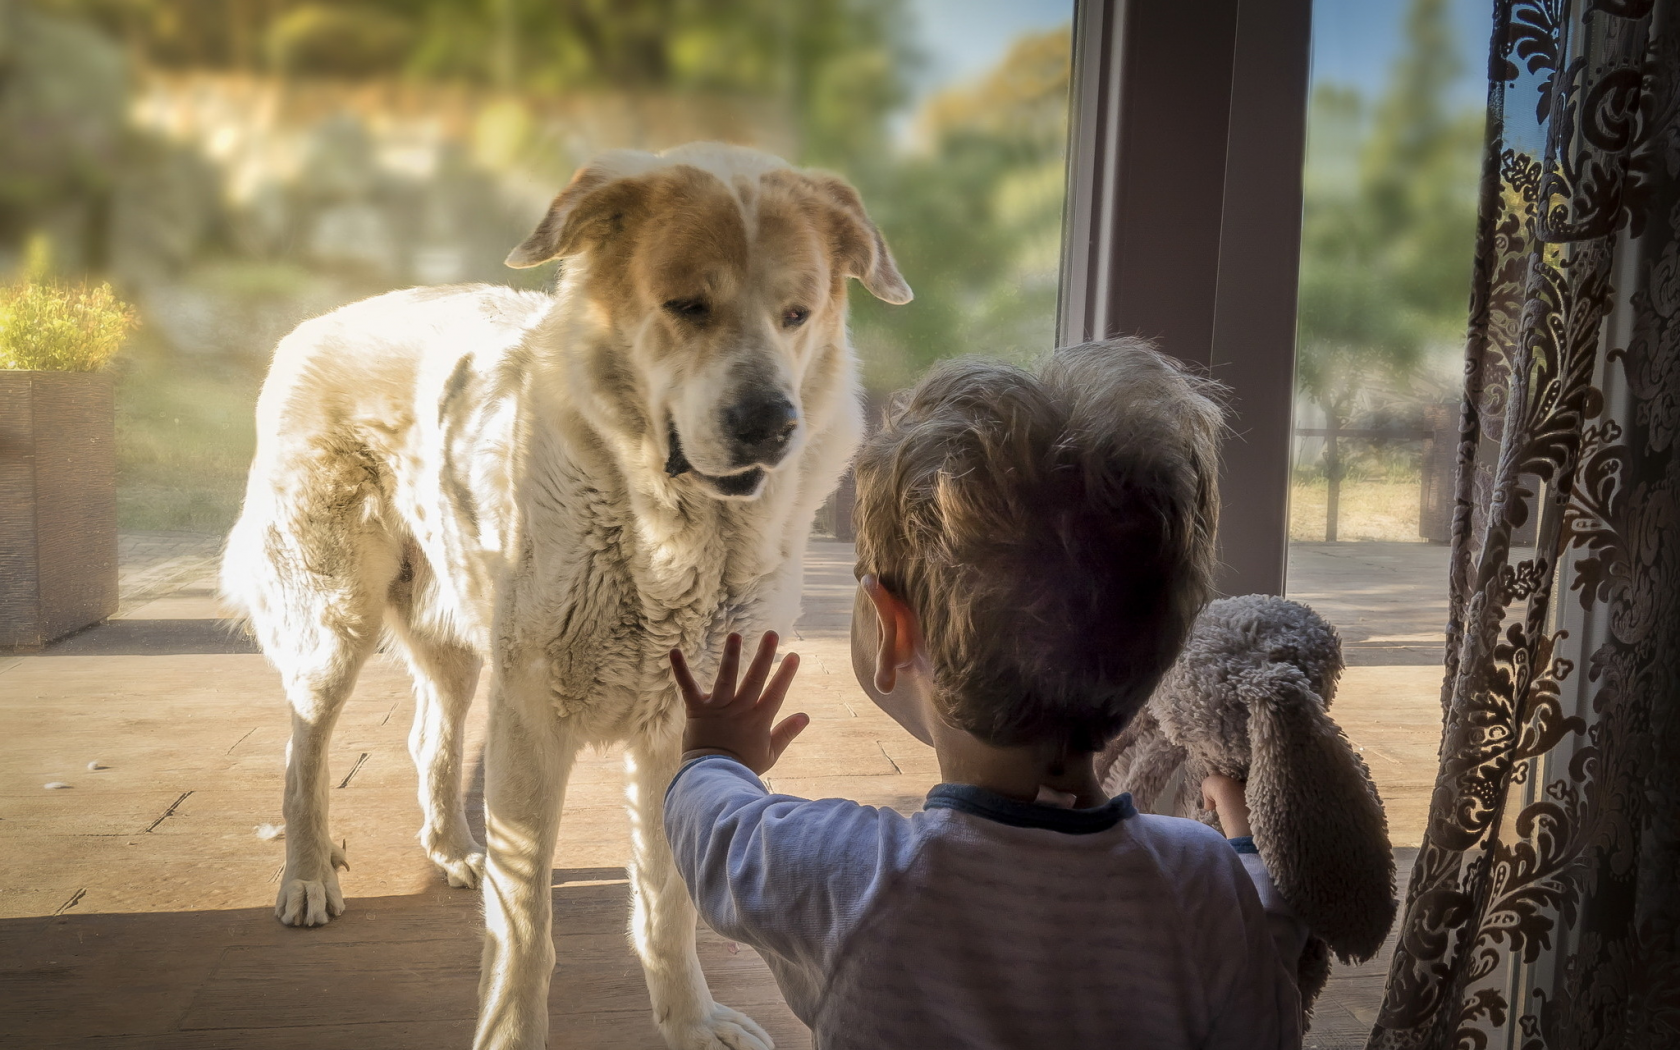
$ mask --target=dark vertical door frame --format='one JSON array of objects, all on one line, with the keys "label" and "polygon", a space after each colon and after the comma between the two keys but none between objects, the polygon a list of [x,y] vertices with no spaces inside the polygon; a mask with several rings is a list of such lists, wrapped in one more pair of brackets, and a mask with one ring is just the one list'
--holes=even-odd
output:
[{"label": "dark vertical door frame", "polygon": [[1076,0],[1068,176],[1058,333],[1061,345],[1120,335],[1141,335],[1229,387],[1231,417],[1222,476],[1221,593],[1283,592],[1285,577],[1302,178],[1312,0]]}]

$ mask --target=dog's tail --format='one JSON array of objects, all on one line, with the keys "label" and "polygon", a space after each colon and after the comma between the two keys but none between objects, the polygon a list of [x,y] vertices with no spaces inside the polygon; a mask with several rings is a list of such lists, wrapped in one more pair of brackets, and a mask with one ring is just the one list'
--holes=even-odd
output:
[{"label": "dog's tail", "polygon": [[261,556],[261,540],[254,525],[248,522],[249,515],[243,512],[225,539],[218,574],[218,596],[221,606],[231,614],[222,622],[231,633],[254,637],[253,611],[255,602],[261,600],[252,587],[251,559]]}]

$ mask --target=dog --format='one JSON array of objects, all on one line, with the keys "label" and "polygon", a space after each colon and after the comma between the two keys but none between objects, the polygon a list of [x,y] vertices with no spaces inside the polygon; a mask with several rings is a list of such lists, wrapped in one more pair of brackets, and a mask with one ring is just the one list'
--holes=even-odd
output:
[{"label": "dog", "polygon": [[[662,796],[679,763],[683,710],[666,659],[671,650],[717,655],[727,635],[789,630],[797,613],[806,540],[818,507],[834,489],[863,432],[858,368],[846,327],[848,277],[890,304],[913,295],[855,191],[842,180],[742,148],[703,142],[655,154],[614,151],[581,168],[507,263],[518,268],[566,260],[552,296],[473,285],[389,293],[305,322],[281,341],[257,405],[258,443],[242,513],[227,542],[220,582],[279,671],[293,713],[284,798],[288,853],[275,913],[286,925],[322,925],[345,909],[337,874],[345,859],[328,830],[326,751],[333,725],[364,661],[388,635],[411,669],[417,709],[409,746],[419,774],[423,848],[455,887],[483,884],[486,924],[476,1048],[543,1048],[552,968],[550,865],[568,773],[580,747],[624,742],[633,843],[631,940],[643,964],[657,1026],[671,1048],[764,1050],[772,1041],[753,1020],[712,1000],[695,955],[696,915],[662,832]],[[492,666],[485,795],[486,850],[473,839],[462,808],[462,726],[483,660]]]}]

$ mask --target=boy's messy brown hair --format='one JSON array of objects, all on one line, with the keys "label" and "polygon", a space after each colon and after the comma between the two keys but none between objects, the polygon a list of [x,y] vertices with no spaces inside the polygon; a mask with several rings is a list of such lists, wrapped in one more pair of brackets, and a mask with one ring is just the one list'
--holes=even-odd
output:
[{"label": "boy's messy brown hair", "polygon": [[1073,752],[1095,751],[1125,726],[1175,658],[1196,615],[1212,594],[1221,409],[1211,395],[1218,386],[1190,375],[1141,340],[1114,340],[1059,349],[1034,373],[998,363],[967,360],[940,365],[890,409],[882,429],[864,443],[857,460],[857,573],[872,573],[917,614],[932,667],[936,707],[949,724],[999,746],[1056,739]]}]

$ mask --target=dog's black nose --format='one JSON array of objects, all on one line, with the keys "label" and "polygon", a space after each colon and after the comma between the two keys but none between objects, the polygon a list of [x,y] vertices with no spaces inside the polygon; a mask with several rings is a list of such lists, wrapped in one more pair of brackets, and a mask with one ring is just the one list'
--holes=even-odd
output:
[{"label": "dog's black nose", "polygon": [[779,392],[746,396],[726,410],[724,416],[725,429],[736,444],[738,465],[772,464],[780,459],[798,423],[798,414],[793,404]]}]

